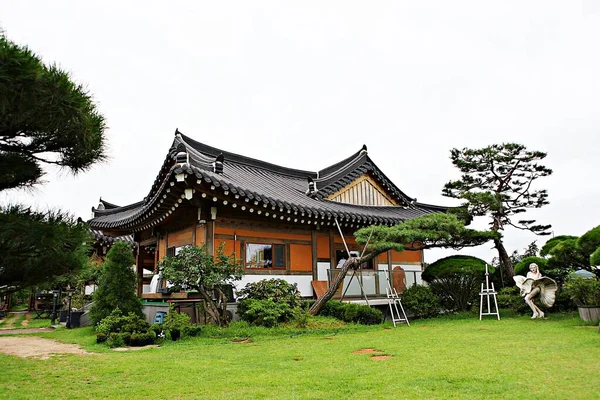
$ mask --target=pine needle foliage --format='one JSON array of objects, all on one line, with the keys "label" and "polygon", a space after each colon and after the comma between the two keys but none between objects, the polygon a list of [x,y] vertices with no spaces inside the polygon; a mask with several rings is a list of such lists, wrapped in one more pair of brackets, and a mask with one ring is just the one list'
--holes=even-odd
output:
[{"label": "pine needle foliage", "polygon": [[98,287],[93,296],[94,302],[90,314],[92,321],[96,324],[109,315],[117,308],[125,315],[131,313],[142,316],[142,307],[140,298],[136,295],[137,289],[137,277],[132,267],[135,263],[131,246],[123,242],[116,242],[109,251],[104,262],[98,283]]},{"label": "pine needle foliage", "polygon": [[15,206],[0,207],[0,287],[6,285],[26,287],[50,281],[54,276],[75,273],[79,272],[87,260],[87,253],[91,240],[87,224],[78,222],[68,214],[57,211],[40,212],[27,207]]},{"label": "pine needle foliage", "polygon": [[43,174],[42,164],[47,163],[65,167],[75,173],[87,170],[92,164],[105,158],[104,118],[97,110],[92,98],[83,86],[74,82],[67,72],[62,71],[55,65],[45,65],[39,57],[26,47],[18,45],[10,41],[0,32],[0,113],[0,190],[31,186],[39,182]]},{"label": "pine needle foliage", "polygon": [[[548,204],[548,192],[544,189],[536,189],[532,186],[537,179],[551,175],[552,170],[539,163],[547,154],[540,151],[530,151],[523,144],[505,143],[492,145],[479,149],[451,149],[451,158],[453,165],[459,169],[462,175],[460,179],[446,183],[441,194],[445,196],[464,200],[463,211],[470,218],[482,216],[490,218],[490,231],[498,232],[509,226],[522,230],[527,230],[539,235],[548,235],[551,225],[536,224],[535,220],[521,219],[515,220],[515,216],[522,214],[531,209],[540,208]],[[500,237],[493,241],[499,253],[500,260],[510,277],[514,274],[513,265]]]}]

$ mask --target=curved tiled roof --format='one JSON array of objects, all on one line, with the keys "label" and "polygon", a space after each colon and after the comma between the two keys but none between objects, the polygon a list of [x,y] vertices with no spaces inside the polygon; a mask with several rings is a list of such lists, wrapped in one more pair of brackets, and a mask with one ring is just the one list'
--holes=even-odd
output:
[{"label": "curved tiled roof", "polygon": [[[249,212],[254,212],[282,220],[313,224],[329,222],[335,218],[350,225],[393,224],[431,212],[443,212],[447,208],[418,203],[407,196],[390,181],[368,156],[365,146],[357,153],[329,167],[317,172],[287,168],[218,149],[196,141],[176,131],[176,136],[153,186],[144,200],[125,207],[107,207],[103,210],[94,209],[95,218],[89,222],[93,229],[103,229],[140,230],[154,225],[170,215],[185,197],[184,192],[186,188],[192,188],[203,197],[209,196]],[[335,192],[365,173],[369,173],[383,187],[403,206],[362,206],[325,200],[328,195]],[[222,154],[224,159],[222,173],[215,172],[214,164],[216,157]],[[315,182],[318,191],[308,194],[308,177]]]}]

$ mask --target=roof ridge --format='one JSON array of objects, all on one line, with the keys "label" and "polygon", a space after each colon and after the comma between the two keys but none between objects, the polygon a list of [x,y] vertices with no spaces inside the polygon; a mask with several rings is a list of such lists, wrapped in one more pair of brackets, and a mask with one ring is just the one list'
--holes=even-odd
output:
[{"label": "roof ridge", "polygon": [[207,154],[213,157],[215,157],[222,153],[225,159],[225,163],[231,161],[253,167],[274,171],[278,173],[305,179],[308,175],[316,179],[317,174],[316,172],[285,167],[250,157],[223,150],[217,148],[197,141],[181,133],[180,132],[182,142],[190,147],[197,152],[203,155]]},{"label": "roof ridge", "polygon": [[323,179],[328,176],[340,170],[342,166],[348,166],[350,162],[362,157],[363,154],[368,157],[368,154],[365,149],[364,145],[359,151],[344,159],[340,161],[322,169],[318,171],[319,179]]}]

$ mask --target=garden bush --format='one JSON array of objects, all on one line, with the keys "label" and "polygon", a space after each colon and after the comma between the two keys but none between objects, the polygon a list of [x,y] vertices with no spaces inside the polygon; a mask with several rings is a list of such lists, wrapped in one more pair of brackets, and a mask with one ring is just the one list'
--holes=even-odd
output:
[{"label": "garden bush", "polygon": [[291,284],[282,279],[265,279],[257,282],[247,284],[244,288],[238,291],[238,297],[241,299],[246,299],[265,300],[270,299],[278,303],[286,303],[289,307],[293,309],[301,305],[301,300],[300,293],[295,284]]},{"label": "garden bush", "polygon": [[374,325],[381,324],[383,319],[383,313],[378,309],[367,306],[363,306],[361,305],[357,311],[355,317],[355,321],[360,324],[365,325]]},{"label": "garden bush", "polygon": [[335,300],[330,300],[324,305],[319,314],[323,316],[328,316],[350,323],[357,323],[367,325],[371,325],[380,324],[383,319],[383,315],[381,311],[375,308],[368,307],[370,306],[353,303],[345,303]]},{"label": "garden bush", "polygon": [[600,266],[600,247],[599,247],[591,254],[590,259],[590,261],[591,265],[596,266]]},{"label": "garden bush", "polygon": [[202,329],[201,326],[197,325],[189,325],[184,327],[182,332],[184,336],[190,337],[194,337],[200,335]]},{"label": "garden bush", "polygon": [[401,296],[401,300],[404,307],[410,310],[416,317],[429,317],[436,316],[441,312],[440,301],[437,295],[432,292],[431,287],[419,285],[413,285],[404,291]]},{"label": "garden bush", "polygon": [[283,322],[286,322],[292,319],[294,315],[294,311],[287,303],[278,303],[270,299],[257,299],[249,298],[240,302],[238,306],[238,313],[241,319],[253,325],[269,327],[273,327]]},{"label": "garden bush", "polygon": [[563,287],[563,289],[566,293],[577,306],[593,306],[600,307],[600,280],[593,278],[586,279],[579,277],[570,277]]},{"label": "garden bush", "polygon": [[[422,277],[429,285],[434,294],[438,296],[442,306],[447,309],[463,311],[469,310],[477,299],[481,284],[485,276],[485,261],[475,257],[469,256],[456,255],[440,259],[428,266],[423,272]],[[489,273],[494,273],[494,268],[490,266]]]},{"label": "garden bush", "polygon": [[588,260],[592,253],[594,253],[600,246],[600,225],[587,232],[578,239],[578,244],[585,258]]},{"label": "garden bush", "polygon": [[266,279],[254,283],[250,283],[237,293],[241,300],[238,305],[238,313],[241,319],[254,325],[271,326],[292,320],[296,309],[300,308],[301,304],[300,294],[296,286],[281,279]]},{"label": "garden bush", "polygon": [[509,286],[499,290],[497,296],[498,307],[502,309],[509,309],[519,314],[526,314],[531,312],[530,308],[525,302],[523,298],[520,294],[520,289],[515,286]]},{"label": "garden bush", "polygon": [[112,347],[119,347],[124,345],[137,346],[141,346],[154,343],[156,338],[156,334],[149,323],[134,313],[130,313],[124,316],[120,309],[116,309],[109,315],[98,323],[96,327],[96,339],[97,343],[107,342]]},{"label": "garden bush", "polygon": [[167,314],[164,318],[164,323],[163,323],[165,330],[169,332],[173,340],[177,340],[185,329],[191,325],[191,321],[189,315],[182,313],[177,312],[173,304],[169,304],[169,309]]}]

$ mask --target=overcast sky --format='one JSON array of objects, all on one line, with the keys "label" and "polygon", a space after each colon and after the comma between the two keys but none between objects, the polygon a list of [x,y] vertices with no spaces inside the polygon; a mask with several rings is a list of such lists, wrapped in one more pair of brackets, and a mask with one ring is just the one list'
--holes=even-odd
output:
[{"label": "overcast sky", "polygon": [[[600,1],[498,1],[288,2],[208,2],[56,1],[48,2],[0,2],[0,26],[11,41],[28,46],[49,63],[57,63],[90,90],[108,123],[109,161],[75,177],[65,172],[49,171],[46,184],[31,192],[17,191],[0,195],[0,202],[22,202],[41,208],[61,208],[87,220],[99,197],[122,206],[142,199],[148,192],[165,157],[176,128],[192,138],[212,146],[292,168],[318,170],[351,155],[366,143],[371,158],[402,191],[421,202],[454,206],[456,202],[440,195],[443,184],[460,176],[449,160],[451,148],[480,147],[495,143],[515,142],[549,153],[544,163],[555,172],[537,185],[548,189],[550,205],[526,215],[552,225],[554,234],[579,235],[599,224],[600,84]],[[507,250],[522,249],[537,236],[508,229],[505,233]],[[462,251],[490,260],[496,253],[487,245]],[[433,250],[425,253],[429,262],[452,252]]]}]

